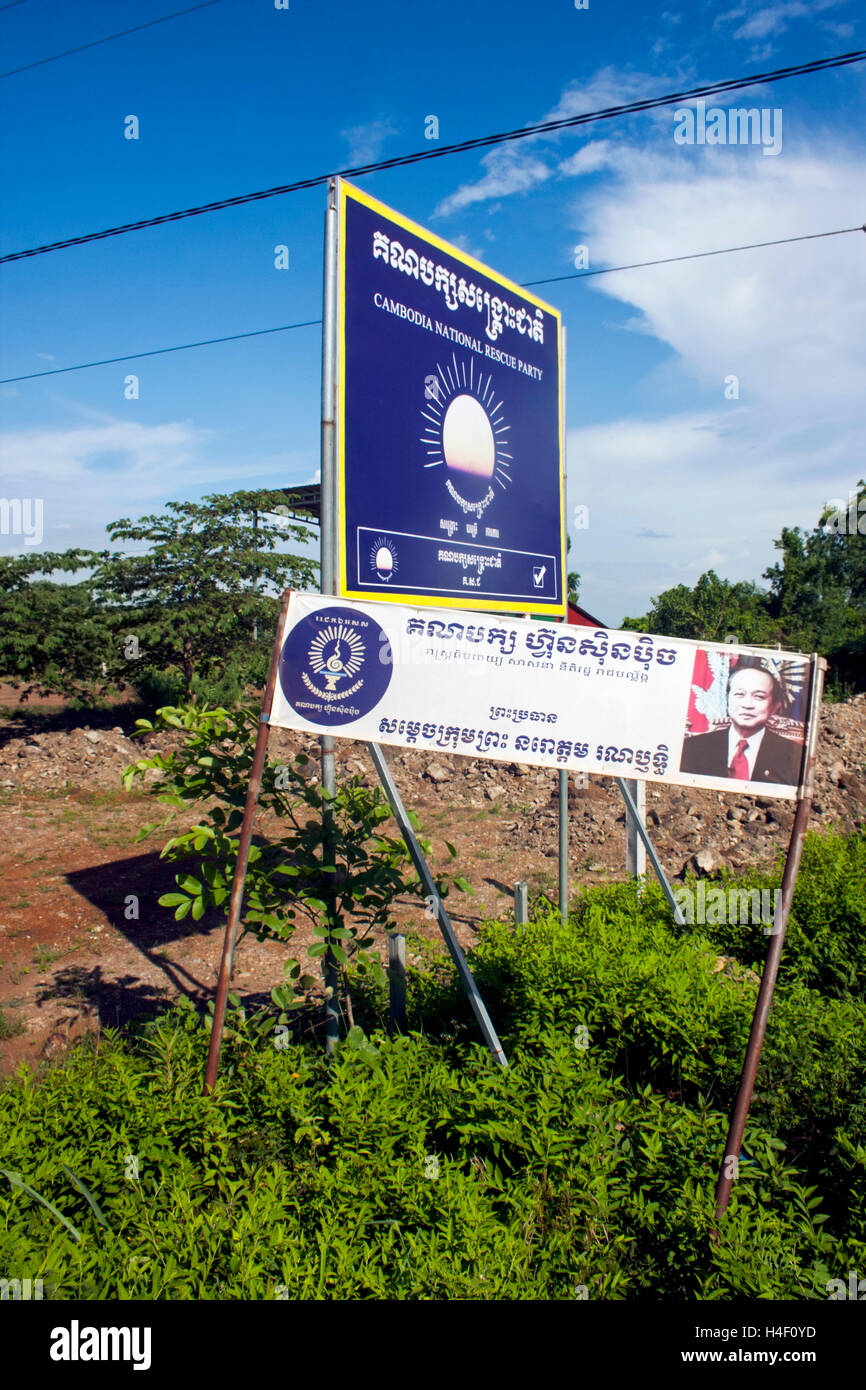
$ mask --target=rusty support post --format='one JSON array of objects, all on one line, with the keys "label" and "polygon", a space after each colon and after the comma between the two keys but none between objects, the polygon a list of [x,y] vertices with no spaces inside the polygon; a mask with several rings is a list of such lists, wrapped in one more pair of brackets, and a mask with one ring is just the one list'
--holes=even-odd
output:
[{"label": "rusty support post", "polygon": [[283,594],[271,662],[257,735],[239,838],[238,850],[216,994],[204,1088],[205,1094],[211,1093],[216,1082],[229,987],[241,913],[242,901],[252,835],[252,825],[264,767],[269,731],[269,722],[277,676],[283,631],[292,590],[288,588]]},{"label": "rusty support post", "polygon": [[771,937],[753,1018],[743,1067],[715,1192],[715,1214],[719,1219],[727,1208],[733,1183],[737,1175],[742,1142],[758,1069],[767,1022],[778,970],[811,808],[820,707],[826,661],[814,654],[809,700],[805,767],[784,869],[780,899],[770,933]]}]

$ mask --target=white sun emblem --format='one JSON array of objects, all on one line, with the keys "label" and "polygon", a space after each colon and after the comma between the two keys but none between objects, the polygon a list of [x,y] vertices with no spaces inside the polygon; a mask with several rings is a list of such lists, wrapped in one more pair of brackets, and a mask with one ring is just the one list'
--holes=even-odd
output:
[{"label": "white sun emblem", "polygon": [[447,489],[454,499],[480,516],[495,496],[494,482],[504,491],[511,484],[513,460],[508,439],[510,429],[502,413],[503,402],[497,398],[492,375],[477,371],[473,360],[459,362],[453,352],[450,365],[437,364],[437,373],[426,378],[425,405],[421,413],[426,423],[421,440],[429,461],[422,466],[427,470],[443,466]]},{"label": "white sun emblem", "polygon": [[308,659],[313,670],[317,676],[325,675],[326,690],[333,692],[339,679],[353,677],[362,667],[365,649],[363,641],[357,632],[339,623],[329,625],[312,640],[309,650]]}]

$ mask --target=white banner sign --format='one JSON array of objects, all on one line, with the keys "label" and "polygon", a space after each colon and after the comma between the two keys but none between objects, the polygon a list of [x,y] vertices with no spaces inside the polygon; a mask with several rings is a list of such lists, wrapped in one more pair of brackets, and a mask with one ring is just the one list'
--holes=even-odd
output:
[{"label": "white banner sign", "polygon": [[662,637],[427,608],[415,608],[295,593],[289,603],[270,724],[352,739],[488,759],[794,799],[801,781],[810,680],[810,657],[730,644],[716,645]]}]

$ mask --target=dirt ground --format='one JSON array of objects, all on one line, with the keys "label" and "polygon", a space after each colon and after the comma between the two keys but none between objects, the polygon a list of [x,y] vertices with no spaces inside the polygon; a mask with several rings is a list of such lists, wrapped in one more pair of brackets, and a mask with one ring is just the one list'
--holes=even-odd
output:
[{"label": "dirt ground", "polygon": [[[194,810],[179,813],[171,828],[137,845],[134,838],[144,824],[161,819],[165,810],[141,790],[123,791],[120,772],[136,758],[170,746],[175,734],[158,734],[130,742],[136,710],[122,702],[104,713],[75,713],[43,700],[13,709],[16,691],[0,688],[0,946],[0,1074],[12,1072],[20,1062],[47,1066],[84,1033],[152,1012],[183,993],[200,1005],[212,996],[221,949],[224,918],[218,914],[180,922],[157,902],[182,867],[161,862],[158,851],[173,832],[196,821]],[[475,890],[473,895],[453,891],[446,902],[463,948],[471,948],[484,917],[510,916],[516,880],[557,900],[558,773],[423,751],[385,750],[405,804],[418,813],[423,835],[432,842],[434,868],[462,873]],[[649,785],[646,821],[667,874],[771,864],[788,843],[794,803]],[[812,826],[866,827],[866,696],[824,708]],[[569,797],[570,886],[625,878],[624,806],[613,779],[592,777],[584,790],[571,783]],[[234,988],[248,1003],[264,1002],[283,977],[282,960],[292,954],[314,975],[320,968],[305,956],[312,934],[301,928],[289,945],[246,940],[237,956]],[[437,929],[416,901],[397,903],[394,918],[408,937],[409,960],[419,957],[421,937],[442,945]],[[375,776],[366,746],[338,740],[338,777],[361,772],[371,784]],[[268,756],[285,762],[301,747],[315,756],[316,746],[304,736],[274,730]],[[444,844],[447,837],[459,854],[453,866]]]}]

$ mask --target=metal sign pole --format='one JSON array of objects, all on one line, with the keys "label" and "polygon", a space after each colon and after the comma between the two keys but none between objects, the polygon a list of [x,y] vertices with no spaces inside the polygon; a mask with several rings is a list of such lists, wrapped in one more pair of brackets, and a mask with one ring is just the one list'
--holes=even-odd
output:
[{"label": "metal sign pole", "polygon": [[[321,432],[320,585],[322,594],[334,594],[336,588],[336,411],[337,341],[337,218],[337,179],[330,179],[328,189],[328,200],[325,221],[323,311]],[[339,1037],[339,977],[336,962],[329,946],[323,961],[325,992],[325,1042],[327,1054],[333,1053]],[[323,734],[320,738],[322,779],[322,790],[325,798],[334,797],[336,790],[334,738]],[[332,861],[333,825],[331,812],[326,805],[323,809],[323,863]],[[329,875],[329,886],[333,886],[334,875]]]},{"label": "metal sign pole", "polygon": [[251,841],[253,820],[260,789],[269,733],[269,722],[277,676],[280,652],[280,643],[292,590],[288,588],[283,594],[271,662],[253,757],[238,845],[238,849],[218,980],[204,1086],[205,1094],[212,1092],[216,1082],[229,986],[240,923],[242,902]]},{"label": "metal sign pole", "polygon": [[484,1038],[495,1060],[504,1068],[508,1065],[506,1057],[458,941],[428,865],[417,839],[381,747],[371,742],[368,746],[373,762],[389,801],[400,831],[428,898],[435,902],[438,923]]},{"label": "metal sign pole", "polygon": [[568,916],[568,772],[564,769],[559,771],[559,902],[562,924],[567,924]]},{"label": "metal sign pole", "polygon": [[632,822],[641,838],[663,891],[672,911],[676,924],[680,926],[686,925],[685,919],[671,889],[655,849],[651,841],[637,807],[629,791],[627,780],[620,778],[615,779],[625,801],[628,814],[632,817]]},{"label": "metal sign pole", "polygon": [[642,779],[623,779],[627,787],[636,809],[636,817],[627,809],[626,816],[626,872],[629,877],[640,879],[646,876],[646,850],[638,829],[638,825],[646,826],[646,782]]},{"label": "metal sign pole", "polygon": [[[568,921],[568,851],[569,833],[568,810],[568,772],[563,768],[559,773],[559,904],[562,923],[566,925]],[[561,397],[560,428],[561,485],[563,500],[567,498],[566,435],[565,417],[566,411],[566,329],[563,324],[561,331],[560,393]],[[564,622],[568,619],[567,545],[565,533],[562,539],[562,571],[561,580],[564,586],[565,610]],[[563,517],[563,530],[567,534],[567,523],[565,501],[560,510]]]},{"label": "metal sign pole", "polygon": [[715,1193],[715,1210],[717,1218],[722,1216],[727,1208],[733,1183],[738,1175],[739,1159],[747,1117],[753,1093],[767,1022],[778,970],[811,808],[819,718],[826,660],[814,653],[808,712],[808,741],[803,782],[797,804],[783,876],[780,901],[775,915],[744,1062]]}]

